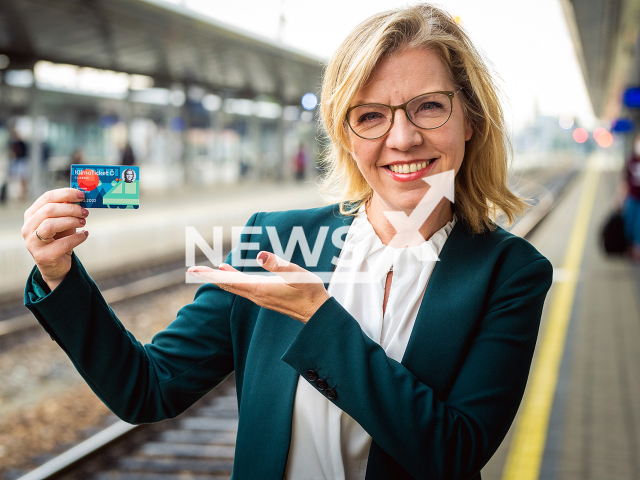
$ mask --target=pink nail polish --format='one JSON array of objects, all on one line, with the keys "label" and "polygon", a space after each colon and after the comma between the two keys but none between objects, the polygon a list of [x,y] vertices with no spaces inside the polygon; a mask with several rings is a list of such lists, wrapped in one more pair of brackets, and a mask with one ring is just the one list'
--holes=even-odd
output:
[{"label": "pink nail polish", "polygon": [[266,252],[262,251],[264,252],[260,252],[257,257],[257,261],[261,266],[268,261],[270,253]]},{"label": "pink nail polish", "polygon": [[85,225],[86,224],[86,220],[84,218],[80,218],[82,219],[79,219],[79,221],[81,225]]},{"label": "pink nail polish", "polygon": [[81,214],[85,217],[89,215],[89,211],[87,209],[83,208],[82,207]]},{"label": "pink nail polish", "polygon": [[80,190],[77,191],[77,196],[79,199],[83,199],[85,196],[84,192]]}]

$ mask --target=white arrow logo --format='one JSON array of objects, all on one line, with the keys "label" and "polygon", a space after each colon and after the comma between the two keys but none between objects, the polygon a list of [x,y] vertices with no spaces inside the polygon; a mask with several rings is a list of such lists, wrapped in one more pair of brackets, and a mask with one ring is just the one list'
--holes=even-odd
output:
[{"label": "white arrow logo", "polygon": [[454,202],[454,169],[431,176],[421,178],[430,185],[429,190],[408,217],[404,211],[387,211],[383,212],[396,231],[396,234],[388,245],[396,248],[401,248],[415,246],[419,245],[425,241],[419,231],[420,228],[431,214],[444,196],[452,202]]}]

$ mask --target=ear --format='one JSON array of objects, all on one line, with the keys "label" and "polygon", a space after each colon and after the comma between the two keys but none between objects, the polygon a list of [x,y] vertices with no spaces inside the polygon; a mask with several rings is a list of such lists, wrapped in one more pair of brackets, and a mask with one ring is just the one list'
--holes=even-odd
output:
[{"label": "ear", "polygon": [[465,141],[469,141],[471,138],[473,134],[473,129],[469,120],[467,119],[465,119]]}]

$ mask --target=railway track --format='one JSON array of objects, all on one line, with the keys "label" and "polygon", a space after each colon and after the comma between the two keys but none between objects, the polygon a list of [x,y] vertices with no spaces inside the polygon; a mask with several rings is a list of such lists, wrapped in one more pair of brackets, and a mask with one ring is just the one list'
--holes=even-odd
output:
[{"label": "railway track", "polygon": [[[133,298],[160,290],[164,288],[179,284],[185,282],[185,266],[175,269],[104,290],[101,292],[107,303],[112,304],[125,300]],[[31,313],[27,313],[4,321],[0,321],[0,338],[6,338],[12,335],[17,335],[40,325]]]},{"label": "railway track", "polygon": [[[105,480],[167,480],[176,478],[194,480],[218,480],[230,478],[234,453],[238,411],[234,386],[230,377],[224,383],[178,419],[163,423],[161,428],[132,453],[126,448],[120,451],[110,468],[106,467],[103,457],[109,457],[109,450],[126,443],[128,438],[148,426],[135,426],[119,421],[18,479],[29,480],[59,479],[66,480],[86,479]],[[529,212],[509,229],[515,234],[526,237],[556,205],[566,187],[576,175],[577,171],[572,170],[549,178],[540,183],[533,181],[525,182],[523,193],[533,199],[533,205]],[[151,293],[184,282],[185,276],[185,266],[120,285],[110,287],[102,292],[107,302],[111,304]],[[29,314],[0,322],[0,338],[18,334],[38,326],[37,321]]]},{"label": "railway track", "polygon": [[[23,476],[18,480],[39,480],[46,479],[73,480],[167,480],[176,478],[194,480],[221,480],[230,478],[232,469],[238,421],[237,398],[232,375],[217,388],[178,418],[157,424],[136,426],[118,421],[95,435]],[[156,429],[150,435],[142,432],[137,440],[128,438],[146,429]]]}]

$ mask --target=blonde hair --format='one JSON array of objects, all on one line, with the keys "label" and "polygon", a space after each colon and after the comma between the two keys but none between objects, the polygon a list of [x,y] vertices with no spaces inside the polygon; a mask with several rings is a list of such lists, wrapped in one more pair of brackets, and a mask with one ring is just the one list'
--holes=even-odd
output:
[{"label": "blonde hair", "polygon": [[498,215],[504,215],[510,223],[525,211],[527,204],[507,188],[507,174],[512,151],[497,88],[485,63],[465,32],[446,11],[428,4],[419,4],[374,15],[356,27],[333,55],[325,70],[322,89],[320,113],[324,128],[331,141],[322,160],[325,170],[321,191],[333,201],[339,202],[341,214],[354,215],[360,206],[372,198],[373,190],[361,173],[349,150],[349,136],[346,123],[346,112],[357,91],[366,83],[377,63],[383,58],[405,48],[427,48],[437,53],[449,72],[452,82],[462,90],[459,95],[463,110],[473,129],[473,135],[466,145],[464,159],[455,179],[455,203],[453,207],[459,219],[474,233],[495,229],[494,221]]}]

